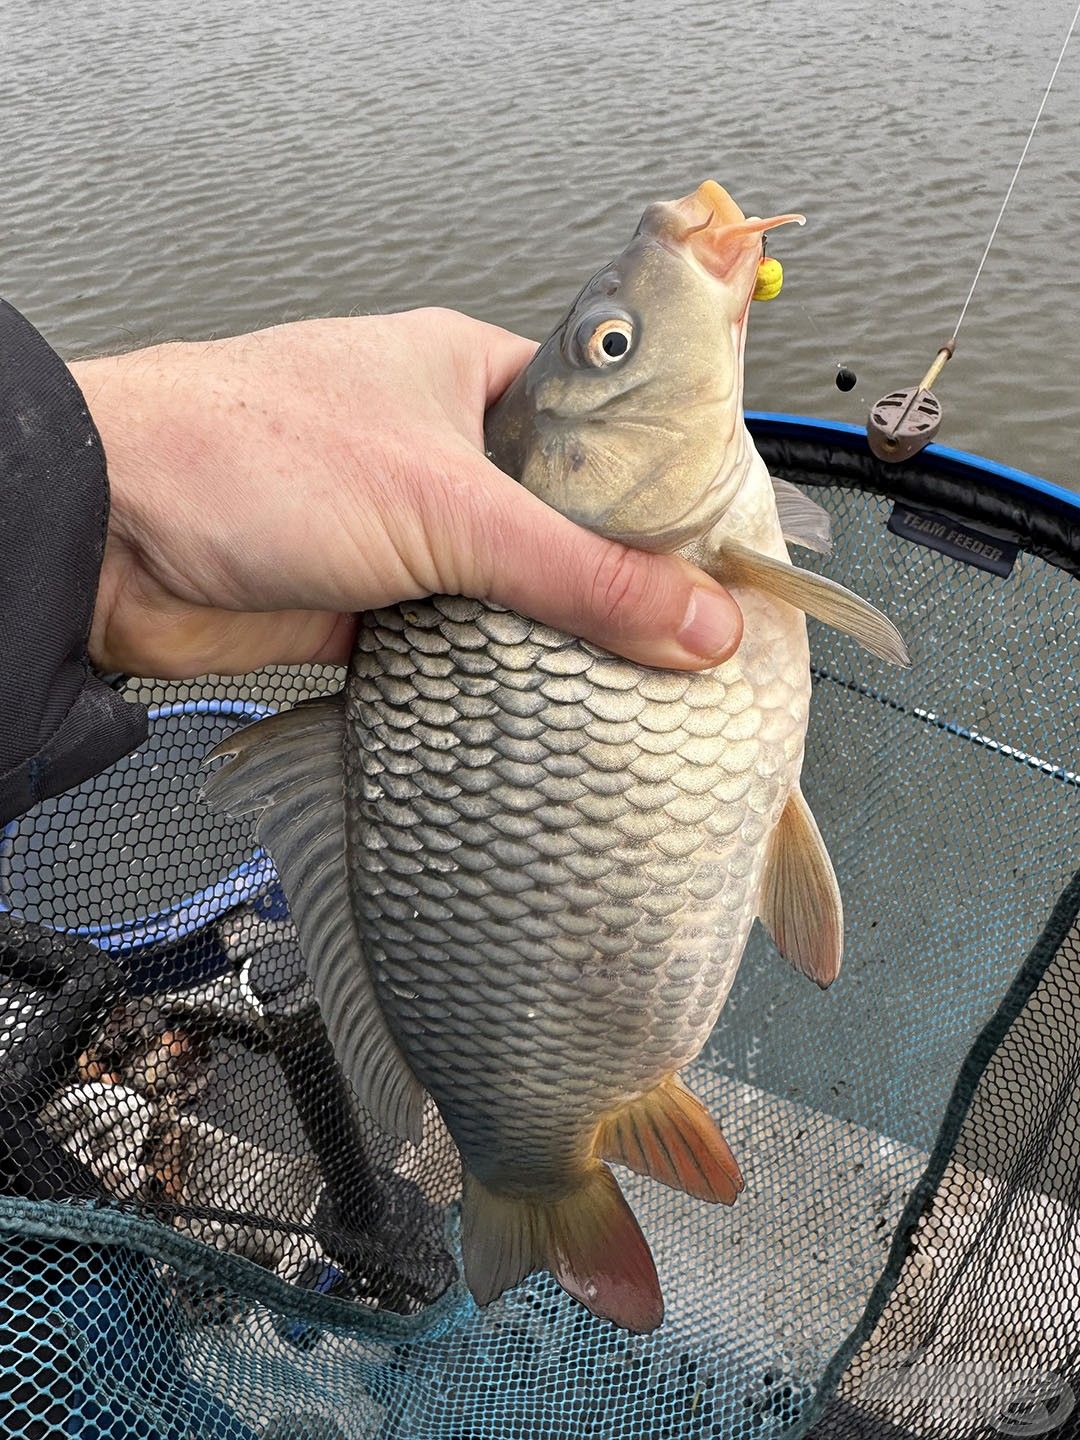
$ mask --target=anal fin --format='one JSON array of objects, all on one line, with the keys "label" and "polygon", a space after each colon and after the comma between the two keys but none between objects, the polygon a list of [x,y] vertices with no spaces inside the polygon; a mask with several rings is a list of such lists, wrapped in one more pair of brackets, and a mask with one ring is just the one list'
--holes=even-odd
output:
[{"label": "anal fin", "polygon": [[781,953],[798,970],[824,989],[833,982],[840,970],[843,947],[843,908],[837,880],[823,839],[801,790],[795,785],[769,842],[758,913]]},{"label": "anal fin", "polygon": [[343,762],[345,719],[341,697],[332,700],[310,701],[241,729],[218,746],[208,758],[233,757],[204,783],[202,795],[213,810],[235,816],[254,815],[256,835],[271,855],[297,927],[302,953],[338,1063],[349,1077],[360,1100],[386,1131],[418,1144],[421,1140],[426,1092],[413,1075],[382,1013],[351,908],[346,855]]},{"label": "anal fin", "polygon": [[674,1074],[654,1089],[604,1118],[597,1133],[596,1154],[702,1200],[732,1204],[744,1184],[739,1168],[719,1128],[703,1104]]},{"label": "anal fin", "polygon": [[574,1191],[559,1199],[496,1194],[467,1171],[464,1177],[462,1209],[462,1244],[465,1278],[478,1304],[485,1305],[537,1269],[549,1269],[565,1291],[595,1314],[633,1332],[646,1333],[658,1327],[664,1316],[663,1298],[650,1249],[612,1173],[606,1165],[594,1162]]}]

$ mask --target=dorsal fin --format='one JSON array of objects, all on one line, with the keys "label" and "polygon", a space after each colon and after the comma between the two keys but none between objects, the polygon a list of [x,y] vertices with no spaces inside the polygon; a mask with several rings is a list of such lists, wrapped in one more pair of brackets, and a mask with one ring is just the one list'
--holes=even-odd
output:
[{"label": "dorsal fin", "polygon": [[351,1080],[360,1101],[386,1131],[418,1144],[421,1140],[425,1092],[408,1067],[381,1010],[350,904],[346,856],[343,763],[345,720],[342,696],[332,700],[307,702],[236,732],[213,751],[208,758],[234,757],[204,783],[203,796],[211,808],[233,816],[256,814],[255,832],[272,857],[300,937],[302,952],[338,1063]]},{"label": "dorsal fin", "polygon": [[785,541],[825,555],[831,554],[831,515],[794,485],[780,477],[770,476],[782,534]]}]

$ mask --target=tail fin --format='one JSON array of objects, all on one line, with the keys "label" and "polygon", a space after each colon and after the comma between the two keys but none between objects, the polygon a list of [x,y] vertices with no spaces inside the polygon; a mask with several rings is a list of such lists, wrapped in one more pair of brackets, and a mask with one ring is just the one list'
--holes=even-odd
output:
[{"label": "tail fin", "polygon": [[463,1195],[463,1254],[466,1280],[478,1304],[485,1305],[536,1269],[550,1269],[564,1290],[595,1314],[629,1330],[644,1333],[657,1328],[664,1317],[663,1300],[652,1255],[634,1216],[608,1166],[596,1162],[578,1189],[561,1200],[549,1201],[495,1195],[466,1171]]}]

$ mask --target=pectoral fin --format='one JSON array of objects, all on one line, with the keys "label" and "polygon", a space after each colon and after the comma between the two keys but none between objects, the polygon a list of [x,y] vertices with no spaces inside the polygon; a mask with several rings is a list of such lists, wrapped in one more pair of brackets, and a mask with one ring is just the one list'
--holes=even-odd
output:
[{"label": "pectoral fin", "polygon": [[794,485],[782,478],[771,476],[778,517],[785,541],[827,555],[831,552],[831,515]]},{"label": "pectoral fin", "polygon": [[744,1184],[737,1164],[719,1128],[702,1103],[674,1074],[654,1089],[603,1119],[596,1140],[596,1154],[606,1160],[618,1163],[702,1200],[732,1204]]},{"label": "pectoral fin", "polygon": [[240,730],[216,748],[208,758],[234,757],[205,782],[202,794],[211,808],[233,816],[254,815],[256,835],[272,857],[287,898],[313,988],[338,1062],[351,1080],[361,1102],[389,1133],[420,1143],[426,1093],[408,1067],[382,1013],[350,905],[345,847],[343,756],[345,718],[342,700],[309,702]]},{"label": "pectoral fin", "polygon": [[811,978],[823,989],[828,987],[840,972],[843,944],[843,914],[841,897],[832,864],[813,816],[799,788],[794,788],[770,840],[758,913],[780,951],[797,970]]},{"label": "pectoral fin", "polygon": [[868,602],[834,581],[757,552],[734,540],[724,539],[716,552],[709,571],[722,584],[741,583],[753,586],[784,601],[857,640],[869,652],[894,665],[905,667],[911,663],[905,643],[893,623]]}]

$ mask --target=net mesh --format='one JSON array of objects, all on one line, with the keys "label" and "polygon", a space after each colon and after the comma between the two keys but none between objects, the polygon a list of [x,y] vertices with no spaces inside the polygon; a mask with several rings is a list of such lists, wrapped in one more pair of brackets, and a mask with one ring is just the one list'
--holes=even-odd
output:
[{"label": "net mesh", "polygon": [[815,684],[804,787],[829,846],[845,897],[847,946],[843,977],[824,995],[789,970],[757,929],[711,1042],[686,1078],[720,1119],[748,1184],[732,1210],[713,1208],[622,1171],[619,1178],[654,1250],[669,1309],[653,1336],[631,1336],[593,1318],[541,1274],[479,1311],[457,1281],[457,1164],[439,1140],[413,1147],[382,1134],[337,1071],[273,871],[245,825],[209,814],[197,797],[202,755],[240,723],[341,686],[337,670],[272,671],[237,682],[130,689],[153,705],[150,740],[136,756],[10,826],[0,845],[0,1089],[0,1433],[15,1439],[188,1440],[368,1440],[639,1440],[643,1436],[770,1440],[793,1427],[825,1440],[890,1433],[953,1437],[1041,1433],[1063,1423],[1079,1380],[1080,1260],[1076,1175],[1080,1061],[1080,892],[1069,888],[1079,828],[1074,580],[1023,552],[1007,582],[889,534],[885,501],[837,484],[814,492],[834,515],[836,553],[819,567],[886,609],[908,638],[916,663],[905,673],[878,664],[843,637],[811,624]]}]

